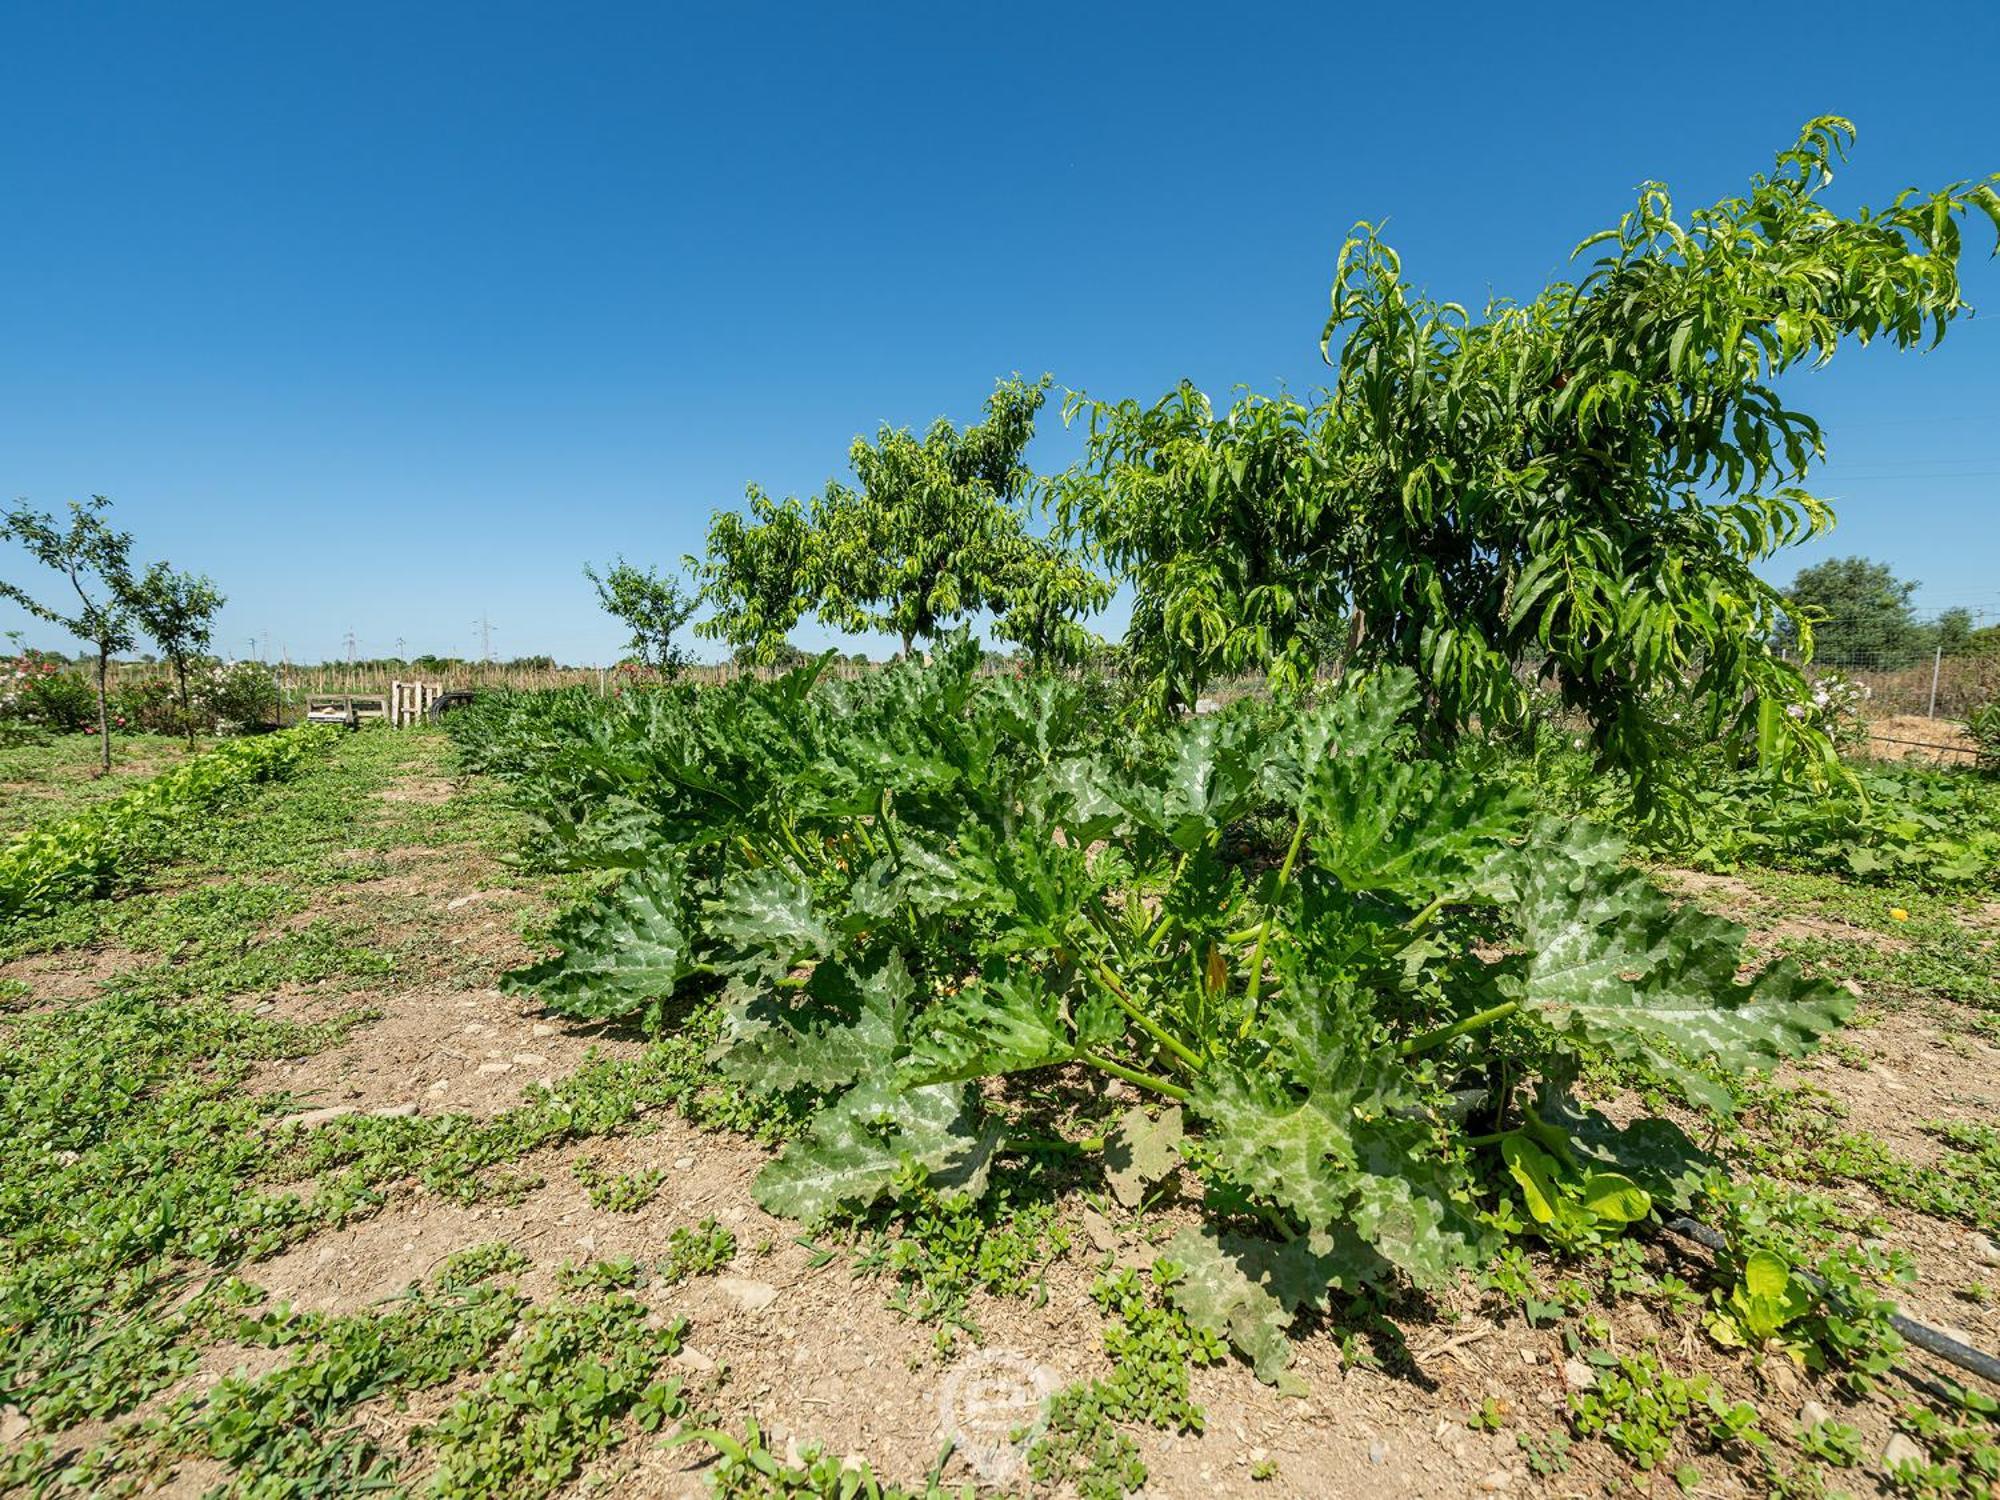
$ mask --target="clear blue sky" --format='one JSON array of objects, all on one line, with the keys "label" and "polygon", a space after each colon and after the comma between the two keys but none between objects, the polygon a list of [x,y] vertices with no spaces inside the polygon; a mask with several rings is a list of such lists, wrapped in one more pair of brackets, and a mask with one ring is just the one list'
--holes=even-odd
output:
[{"label": "clear blue sky", "polygon": [[[1834,201],[1849,204],[2000,169],[1999,4],[1734,4],[1645,8],[1577,4],[1236,7],[8,4],[0,24],[0,498],[111,495],[144,553],[210,572],[231,596],[220,644],[239,653],[253,634],[301,660],[337,654],[351,626],[363,651],[472,651],[485,611],[496,651],[601,661],[619,644],[579,573],[585,560],[675,561],[749,482],[803,494],[840,470],[855,432],[973,414],[995,376],[1020,369],[1104,396],[1155,396],[1184,375],[1212,390],[1315,386],[1332,253],[1352,220],[1383,217],[1413,279],[1460,300],[1533,292],[1651,176],[1691,203],[1734,190],[1816,112],[1849,114],[1862,138]],[[1967,292],[1985,311],[1927,356],[1852,350],[1794,391],[1828,425],[1833,456],[1821,482],[1843,517],[1834,541],[1773,571],[1837,551],[1875,555],[1923,582],[1920,605],[2000,608],[2000,270],[1982,226],[1970,240]],[[1059,467],[1075,448],[1049,421],[1033,457]]]}]

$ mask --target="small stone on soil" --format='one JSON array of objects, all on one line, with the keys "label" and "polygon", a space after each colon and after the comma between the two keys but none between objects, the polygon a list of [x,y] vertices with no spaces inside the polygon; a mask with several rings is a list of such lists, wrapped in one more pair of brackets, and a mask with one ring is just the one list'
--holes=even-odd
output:
[{"label": "small stone on soil", "polygon": [[1928,1456],[1923,1448],[1906,1434],[1899,1432],[1891,1436],[1882,1453],[1884,1468],[1893,1469],[1906,1462],[1927,1462]]},{"label": "small stone on soil", "polygon": [[760,1311],[769,1306],[777,1297],[778,1289],[770,1284],[736,1277],[719,1277],[715,1284],[718,1290],[731,1298],[747,1311]]},{"label": "small stone on soil", "polygon": [[341,1105],[318,1108],[278,1121],[280,1125],[311,1129],[356,1112],[352,1106]]}]

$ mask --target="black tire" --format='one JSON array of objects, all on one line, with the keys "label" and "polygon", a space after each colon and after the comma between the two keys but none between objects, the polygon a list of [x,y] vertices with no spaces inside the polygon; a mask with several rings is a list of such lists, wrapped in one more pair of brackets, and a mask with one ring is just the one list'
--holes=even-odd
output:
[{"label": "black tire", "polygon": [[471,690],[453,690],[439,695],[430,705],[427,711],[427,719],[433,723],[439,722],[445,714],[466,706],[473,702],[474,694]]}]

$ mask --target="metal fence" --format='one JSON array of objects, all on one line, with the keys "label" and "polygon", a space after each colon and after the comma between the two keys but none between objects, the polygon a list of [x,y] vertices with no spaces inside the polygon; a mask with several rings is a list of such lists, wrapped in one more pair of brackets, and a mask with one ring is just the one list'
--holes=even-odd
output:
[{"label": "metal fence", "polygon": [[1864,712],[1870,718],[1912,716],[1963,721],[1976,709],[2000,697],[2000,652],[1950,655],[1935,650],[1920,657],[1857,657],[1845,659],[1816,659],[1805,668],[1810,677],[1837,675],[1860,685],[1866,696]]}]

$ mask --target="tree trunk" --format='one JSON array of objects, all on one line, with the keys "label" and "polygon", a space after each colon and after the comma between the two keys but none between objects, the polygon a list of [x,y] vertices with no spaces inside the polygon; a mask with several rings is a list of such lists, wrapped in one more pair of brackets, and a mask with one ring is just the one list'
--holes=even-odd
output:
[{"label": "tree trunk", "polygon": [[195,731],[187,680],[186,664],[177,658],[174,664],[177,679],[187,741],[190,751],[195,747]]},{"label": "tree trunk", "polygon": [[902,647],[901,654],[903,660],[908,661],[911,655],[913,640],[912,632],[904,631],[901,635],[901,643]]},{"label": "tree trunk", "polygon": [[102,775],[109,776],[112,763],[109,728],[107,682],[108,670],[108,653],[100,649],[97,666],[97,686],[98,716],[102,761]]}]

